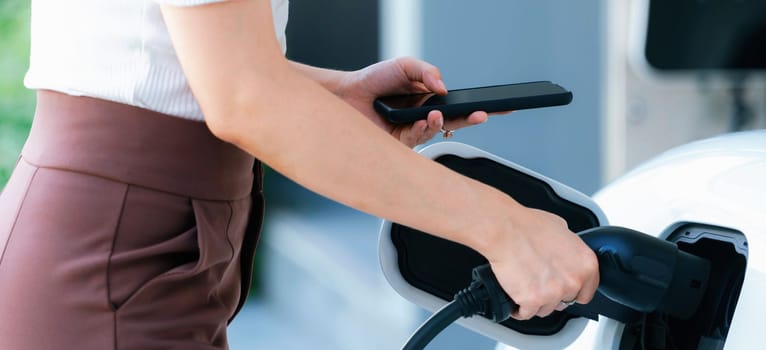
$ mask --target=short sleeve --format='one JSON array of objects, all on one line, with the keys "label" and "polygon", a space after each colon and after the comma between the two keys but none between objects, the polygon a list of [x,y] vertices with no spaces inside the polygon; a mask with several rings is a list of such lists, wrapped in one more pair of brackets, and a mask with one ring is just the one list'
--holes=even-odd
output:
[{"label": "short sleeve", "polygon": [[222,2],[229,0],[153,0],[157,3],[161,5],[171,5],[175,6],[184,7],[194,6]]}]

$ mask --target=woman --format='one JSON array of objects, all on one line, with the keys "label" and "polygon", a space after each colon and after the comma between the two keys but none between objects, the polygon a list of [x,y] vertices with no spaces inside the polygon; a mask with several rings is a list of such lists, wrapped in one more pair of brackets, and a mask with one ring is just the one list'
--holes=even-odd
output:
[{"label": "woman", "polygon": [[248,0],[79,0],[75,1],[35,0],[32,4],[32,53],[25,85],[38,91],[38,104],[31,134],[0,201],[0,349],[225,349],[227,324],[244,302],[262,211],[259,164],[255,157],[309,189],[357,209],[465,244],[487,257],[505,290],[520,306],[512,317],[526,319],[563,309],[568,302],[588,303],[598,283],[597,262],[593,253],[554,215],[523,207],[503,193],[455,173],[412,152],[410,148],[431,138],[442,129],[448,131],[486,121],[486,113],[479,112],[445,125],[440,112],[431,112],[427,119],[400,128],[387,124],[370,108],[375,97],[397,93],[430,91],[446,94],[438,69],[424,62],[407,58],[383,62],[352,73],[324,70],[287,61],[283,54],[288,1]]}]

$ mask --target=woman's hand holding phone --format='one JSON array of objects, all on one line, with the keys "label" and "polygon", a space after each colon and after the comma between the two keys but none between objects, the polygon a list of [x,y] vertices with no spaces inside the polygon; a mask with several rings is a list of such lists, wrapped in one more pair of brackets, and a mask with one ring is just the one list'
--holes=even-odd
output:
[{"label": "woman's hand holding phone", "polygon": [[340,83],[335,93],[362,113],[377,125],[408,146],[412,147],[426,142],[444,130],[452,131],[468,126],[480,124],[487,120],[488,114],[483,111],[472,111],[462,118],[451,118],[445,121],[443,113],[438,110],[432,110],[427,112],[424,118],[407,123],[393,123],[377,112],[373,105],[374,101],[382,96],[431,93],[442,96],[447,94],[447,90],[441,78],[441,74],[436,67],[426,62],[412,58],[398,58],[381,62],[353,72],[346,74]]}]

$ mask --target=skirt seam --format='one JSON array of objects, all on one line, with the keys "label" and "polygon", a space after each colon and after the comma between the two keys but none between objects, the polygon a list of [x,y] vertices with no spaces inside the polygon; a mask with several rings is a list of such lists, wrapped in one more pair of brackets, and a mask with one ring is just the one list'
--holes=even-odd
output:
[{"label": "skirt seam", "polygon": [[226,239],[228,244],[230,248],[231,256],[231,262],[233,262],[235,258],[235,252],[236,250],[230,236],[231,230],[231,224],[234,218],[234,213],[235,211],[232,205],[232,201],[226,201],[229,209],[229,216],[225,230]]},{"label": "skirt seam", "polygon": [[[13,223],[12,223],[2,252],[0,252],[0,267],[5,257],[5,256],[14,234],[14,231],[23,207],[29,195],[29,191],[34,180],[38,173],[39,167],[34,166],[36,167],[32,175],[29,179],[25,186],[24,195],[17,209],[13,219]],[[23,160],[26,161],[26,159]]]},{"label": "skirt seam", "polygon": [[118,233],[122,222],[127,200],[127,195],[131,185],[126,184],[122,198],[121,206],[115,226],[110,249],[106,262],[106,271],[105,275],[106,281],[106,302],[113,315],[113,342],[114,350],[118,350],[117,327],[117,311],[111,300],[111,286],[110,282],[111,270],[111,261],[113,256]]}]

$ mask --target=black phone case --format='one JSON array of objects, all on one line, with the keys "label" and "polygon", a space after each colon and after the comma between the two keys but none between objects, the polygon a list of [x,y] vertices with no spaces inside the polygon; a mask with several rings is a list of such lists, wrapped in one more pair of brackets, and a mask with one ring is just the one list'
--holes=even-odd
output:
[{"label": "black phone case", "polygon": [[568,105],[574,97],[570,91],[565,90],[559,93],[544,95],[517,97],[493,100],[437,106],[425,106],[401,109],[391,108],[378,100],[374,100],[374,109],[392,123],[399,124],[411,123],[422,119],[426,119],[429,112],[433,110],[438,110],[442,112],[443,116],[447,119],[466,116],[475,111],[484,111],[488,113],[519,110],[553,106]]}]

